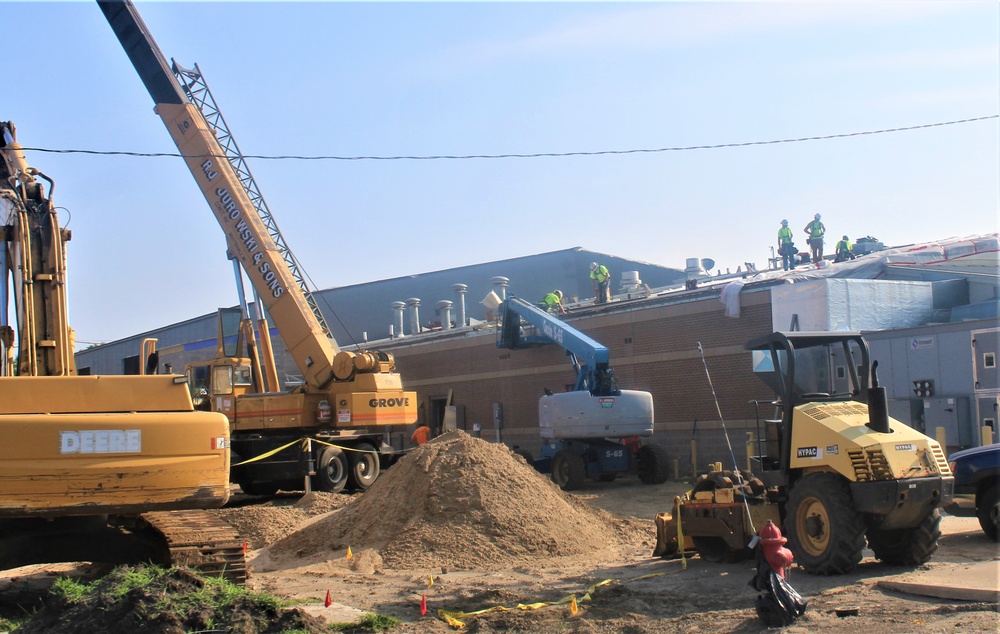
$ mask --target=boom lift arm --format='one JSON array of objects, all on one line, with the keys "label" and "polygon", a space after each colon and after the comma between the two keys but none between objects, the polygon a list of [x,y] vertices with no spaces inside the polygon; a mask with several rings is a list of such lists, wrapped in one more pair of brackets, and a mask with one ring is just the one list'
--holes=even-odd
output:
[{"label": "boom lift arm", "polygon": [[511,296],[501,306],[501,324],[497,331],[497,347],[519,349],[550,344],[560,345],[571,358],[577,377],[573,390],[542,396],[539,401],[539,430],[544,442],[535,466],[544,472],[550,464],[552,480],[564,490],[578,489],[585,477],[607,481],[634,469],[645,484],[659,484],[667,479],[668,458],[663,448],[652,444],[626,444],[622,439],[652,436],[653,430],[653,401],[650,392],[619,389],[609,361],[609,349],[569,324],[519,298]]},{"label": "boom lift arm", "polygon": [[[562,346],[572,359],[573,366],[577,370],[576,391],[585,390],[596,396],[611,396],[621,392],[617,389],[613,371],[609,364],[609,352],[607,348],[593,339],[523,299],[511,296],[506,299],[501,317],[501,325],[497,332],[498,337],[497,346],[502,348],[517,349],[555,343]],[[535,328],[525,330],[524,322]]]}]

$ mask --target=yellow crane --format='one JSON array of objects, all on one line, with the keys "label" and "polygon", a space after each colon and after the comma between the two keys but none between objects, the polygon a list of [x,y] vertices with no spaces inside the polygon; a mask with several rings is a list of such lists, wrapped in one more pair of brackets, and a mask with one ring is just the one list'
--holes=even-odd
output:
[{"label": "yellow crane", "polygon": [[[278,391],[273,378],[263,383],[270,392],[252,392],[244,369],[251,363],[239,354],[222,354],[210,363],[191,368],[192,388],[205,390],[196,395],[205,407],[225,413],[232,425],[233,480],[247,493],[271,494],[279,488],[301,489],[306,481],[325,491],[339,491],[348,485],[364,490],[371,486],[380,473],[380,454],[392,454],[382,430],[389,426],[413,424],[417,417],[417,394],[404,389],[391,354],[372,350],[354,351],[341,350],[328,331],[311,295],[294,269],[294,257],[275,241],[278,234],[256,210],[245,180],[237,173],[238,157],[230,161],[214,127],[190,96],[200,73],[187,73],[182,87],[179,68],[169,65],[131,2],[97,2],[155,103],[155,112],[160,116],[225,234],[230,255],[239,262],[302,374],[303,384],[288,391]],[[259,367],[271,367],[266,344]],[[266,343],[267,327],[259,328]],[[222,120],[216,108],[214,119]]]}]

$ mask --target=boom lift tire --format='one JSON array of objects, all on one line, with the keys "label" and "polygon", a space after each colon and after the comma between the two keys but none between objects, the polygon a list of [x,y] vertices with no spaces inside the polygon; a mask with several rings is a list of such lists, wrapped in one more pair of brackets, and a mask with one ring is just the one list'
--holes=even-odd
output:
[{"label": "boom lift tire", "polygon": [[888,564],[910,566],[923,564],[929,560],[938,547],[938,541],[941,535],[940,528],[941,514],[939,509],[934,509],[916,527],[881,531],[870,529],[868,533],[868,543],[876,558]]},{"label": "boom lift tire", "polygon": [[523,449],[515,449],[514,454],[519,456],[526,462],[529,467],[534,467],[534,459],[532,454],[530,451]]},{"label": "boom lift tire", "polygon": [[649,444],[641,446],[638,451],[637,462],[637,468],[640,481],[645,484],[662,484],[666,482],[669,476],[669,456],[666,449],[658,445]]},{"label": "boom lift tire", "polygon": [[329,446],[324,449],[320,456],[314,478],[314,484],[317,489],[324,492],[337,493],[343,491],[347,484],[350,467],[348,459],[343,450],[338,447]]},{"label": "boom lift tire", "polygon": [[560,450],[553,456],[551,477],[552,481],[564,491],[570,491],[578,489],[583,485],[586,473],[586,467],[582,456],[569,450]]},{"label": "boom lift tire", "polygon": [[865,534],[866,526],[862,515],[855,510],[848,483],[837,474],[822,472],[806,475],[793,485],[786,506],[786,529],[790,549],[795,553],[796,561],[812,574],[825,575],[843,574],[854,569],[862,558],[865,545]]},{"label": "boom lift tire", "polygon": [[348,480],[351,487],[360,491],[367,491],[377,479],[380,473],[380,460],[374,446],[367,443],[360,443],[355,447],[356,451],[350,451],[348,459],[350,466]]},{"label": "boom lift tire", "polygon": [[1000,526],[1000,485],[995,484],[978,493],[976,498],[977,515],[980,525],[985,534],[994,541],[998,541],[998,526]]}]

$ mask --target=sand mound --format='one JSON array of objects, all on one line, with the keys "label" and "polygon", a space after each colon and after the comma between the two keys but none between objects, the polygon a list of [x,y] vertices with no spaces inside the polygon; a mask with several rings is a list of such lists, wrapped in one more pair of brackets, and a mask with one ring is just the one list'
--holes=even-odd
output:
[{"label": "sand mound", "polygon": [[277,497],[263,504],[256,504],[245,506],[233,506],[210,511],[237,529],[242,538],[246,540],[250,549],[259,549],[275,542],[291,533],[311,518],[337,509],[349,504],[352,499],[350,495],[318,492],[311,492],[296,498]]},{"label": "sand mound", "polygon": [[440,567],[446,569],[498,569],[521,563],[538,564],[540,558],[609,554],[630,543],[612,517],[567,494],[529,466],[505,446],[476,439],[461,431],[449,432],[410,452],[377,480],[373,487],[346,507],[291,534],[270,546],[266,555],[274,565],[297,559],[315,560],[343,556],[344,550],[376,549],[386,569],[410,569]]}]

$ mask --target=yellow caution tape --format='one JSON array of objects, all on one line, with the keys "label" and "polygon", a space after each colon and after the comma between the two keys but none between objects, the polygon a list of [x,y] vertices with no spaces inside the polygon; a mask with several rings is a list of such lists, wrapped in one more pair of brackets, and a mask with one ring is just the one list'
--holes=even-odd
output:
[{"label": "yellow caution tape", "polygon": [[[617,582],[613,579],[606,579],[590,586],[584,594],[578,599],[576,594],[566,596],[558,600],[549,602],[540,602],[528,604],[517,604],[513,609],[502,605],[469,612],[438,609],[438,618],[454,629],[461,629],[465,627],[464,619],[492,612],[518,610],[535,610],[551,606],[563,605],[567,603],[571,603],[571,613],[575,615],[579,607],[573,608],[579,603],[592,601],[592,595],[598,588]],[[652,573],[620,581],[620,583],[627,583],[676,573],[678,570]]]},{"label": "yellow caution tape", "polygon": [[687,565],[686,561],[684,537],[683,536],[681,516],[681,504],[679,498],[675,498],[675,504],[674,508],[677,509],[676,516],[677,531],[678,545],[678,549],[681,553],[682,569],[686,569]]},{"label": "yellow caution tape", "polygon": [[576,594],[568,595],[556,601],[525,604],[519,604],[512,608],[501,606],[495,606],[471,612],[438,610],[438,617],[451,627],[458,629],[464,628],[464,623],[461,619],[497,611],[524,610],[522,611],[534,610],[557,605],[571,604],[571,611],[575,614],[578,608],[574,608],[579,602],[592,601],[591,595],[598,588],[615,582],[611,579],[606,579],[589,587],[582,597],[578,599]]},{"label": "yellow caution tape", "polygon": [[345,451],[352,451],[362,453],[378,453],[377,451],[369,450],[364,450],[348,447],[327,442],[321,440],[317,438],[311,438],[312,441],[326,446],[335,447],[339,448]]},{"label": "yellow caution tape", "polygon": [[300,440],[296,440],[260,455],[231,465],[232,467],[239,466],[255,462],[273,456],[281,451],[301,442],[301,438]]},{"label": "yellow caution tape", "polygon": [[338,445],[320,440],[317,438],[302,438],[288,443],[282,446],[241,462],[232,464],[232,467],[245,465],[259,461],[270,457],[298,443],[305,443],[310,440],[325,446],[337,447],[345,451],[352,451],[362,453],[377,453],[377,451],[369,450],[364,450]]}]

